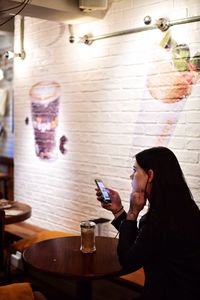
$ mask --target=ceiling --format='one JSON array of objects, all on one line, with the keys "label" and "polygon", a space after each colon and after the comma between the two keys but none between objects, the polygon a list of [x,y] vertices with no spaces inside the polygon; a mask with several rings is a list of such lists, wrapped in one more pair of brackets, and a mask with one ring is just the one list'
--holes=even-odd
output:
[{"label": "ceiling", "polygon": [[[22,10],[19,14],[23,16],[27,16],[32,17],[39,18],[52,21],[63,22],[69,24],[74,24],[78,23],[89,22],[93,20],[103,18],[107,10],[104,8],[97,7],[90,10],[81,10],[79,7],[79,0],[31,0]],[[0,24],[7,20],[17,13],[23,7],[22,4],[27,2],[29,0],[0,0]],[[9,27],[13,28],[13,22],[9,20],[3,27]],[[108,2],[106,0],[96,1],[91,0],[87,2],[94,3]],[[0,26],[0,30],[4,30],[2,26]]]}]

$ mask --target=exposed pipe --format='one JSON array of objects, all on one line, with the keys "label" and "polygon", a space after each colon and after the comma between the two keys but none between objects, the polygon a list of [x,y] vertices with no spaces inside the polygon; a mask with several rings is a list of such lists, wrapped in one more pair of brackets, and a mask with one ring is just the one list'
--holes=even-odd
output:
[{"label": "exposed pipe", "polygon": [[190,17],[177,20],[172,21],[168,21],[171,23],[169,24],[170,26],[184,24],[189,23],[196,22],[200,21],[200,16],[195,16],[197,17]]},{"label": "exposed pipe", "polygon": [[88,45],[91,45],[94,41],[108,38],[118,36],[140,32],[155,29],[158,27],[155,25],[152,26],[140,27],[133,29],[131,29],[120,31],[113,33],[107,34],[96,36],[88,35],[84,35],[84,36],[80,38],[80,41]]},{"label": "exposed pipe", "polygon": [[166,18],[162,18],[158,19],[154,25],[148,26],[139,27],[131,29],[115,32],[113,33],[96,36],[89,35],[85,35],[82,37],[80,39],[81,42],[87,44],[87,45],[91,45],[94,41],[108,38],[118,36],[135,33],[145,31],[156,29],[160,29],[161,31],[165,31],[169,29],[169,27],[182,24],[196,22],[200,21],[200,16],[195,16],[197,17],[190,17],[171,21]]},{"label": "exposed pipe", "polygon": [[20,53],[20,57],[22,60],[25,59],[26,54],[24,48],[24,17],[22,16],[20,16],[20,48],[21,46]]}]

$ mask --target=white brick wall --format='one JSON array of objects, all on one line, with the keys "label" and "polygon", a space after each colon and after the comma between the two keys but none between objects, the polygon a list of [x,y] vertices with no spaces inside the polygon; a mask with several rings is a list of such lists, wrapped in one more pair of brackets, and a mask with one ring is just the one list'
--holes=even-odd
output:
[{"label": "white brick wall", "polygon": [[[161,122],[167,108],[166,106],[152,106],[155,100],[149,99],[145,108],[143,121],[141,123],[141,104],[145,97],[145,82],[148,65],[155,43],[159,43],[164,34],[157,30],[150,31],[116,37],[94,42],[90,47],[79,43],[69,44],[68,39],[69,34],[67,26],[58,23],[25,17],[25,48],[27,56],[24,61],[15,61],[15,199],[29,203],[33,208],[33,212],[30,222],[51,229],[60,229],[78,233],[80,220],[102,217],[113,218],[110,214],[102,209],[96,200],[94,178],[101,177],[107,186],[118,190],[127,209],[130,190],[130,183],[129,176],[131,172],[132,156],[142,148],[154,145],[154,135],[158,128],[163,128]],[[57,139],[66,134],[68,139],[66,155],[58,154],[58,159],[52,162],[42,161],[35,156],[33,132],[31,121],[29,90],[32,85],[43,79],[52,79],[61,83],[62,91],[60,102],[59,124],[57,132]],[[179,0],[164,0],[159,2],[155,0],[142,1],[138,0],[115,0],[112,4],[104,19],[96,22],[78,25],[74,28],[78,37],[91,32],[95,35],[108,33],[133,27],[144,26],[143,19],[146,15],[151,15],[153,19],[166,16],[172,20],[194,15],[194,8],[200,12],[200,4],[198,0],[189,1]],[[183,111],[179,114],[178,122],[169,142],[169,147],[177,154],[187,180],[196,200],[200,205],[200,164],[199,160],[200,140],[200,106],[199,102],[200,86],[200,81],[193,89],[192,93],[186,102]],[[200,22],[184,25],[174,26],[171,30],[173,37],[177,37],[178,42],[190,44],[192,48],[200,50]],[[19,19],[16,19],[15,48],[18,49],[19,33]],[[110,225],[104,227],[104,234],[115,235],[114,229]],[[29,125],[25,125],[26,116],[30,120]]]}]

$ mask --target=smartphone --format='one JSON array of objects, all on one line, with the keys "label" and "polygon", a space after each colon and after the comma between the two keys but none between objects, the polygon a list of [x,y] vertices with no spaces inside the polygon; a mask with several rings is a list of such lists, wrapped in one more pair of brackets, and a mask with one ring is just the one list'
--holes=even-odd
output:
[{"label": "smartphone", "polygon": [[101,179],[95,179],[95,182],[97,186],[100,190],[104,199],[105,202],[110,203],[111,203],[111,200],[109,195],[108,192],[107,192],[103,182]]}]

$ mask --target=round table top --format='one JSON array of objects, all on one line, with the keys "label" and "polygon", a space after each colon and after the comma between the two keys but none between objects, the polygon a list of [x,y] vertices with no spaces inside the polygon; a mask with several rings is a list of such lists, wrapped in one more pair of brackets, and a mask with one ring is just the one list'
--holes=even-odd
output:
[{"label": "round table top", "polygon": [[94,279],[118,275],[122,274],[122,268],[118,261],[117,252],[117,248],[118,240],[113,238],[97,236],[95,241],[96,245],[96,252],[89,254],[85,254],[80,251],[80,245],[81,243],[80,236],[71,236],[69,237],[56,238],[40,242],[25,250],[23,256],[27,266],[42,273],[46,273],[57,276],[78,279]]},{"label": "round table top", "polygon": [[31,207],[28,205],[27,204],[16,201],[11,201],[11,207],[7,209],[4,209],[5,213],[5,224],[10,224],[14,223],[21,222],[31,217]]}]

